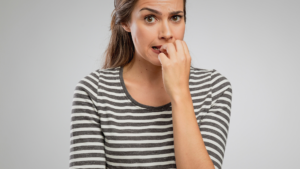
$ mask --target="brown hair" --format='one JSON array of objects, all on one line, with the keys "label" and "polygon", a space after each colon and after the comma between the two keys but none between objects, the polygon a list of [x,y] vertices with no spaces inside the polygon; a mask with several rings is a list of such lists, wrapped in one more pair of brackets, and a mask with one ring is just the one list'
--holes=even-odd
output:
[{"label": "brown hair", "polygon": [[[104,54],[105,56],[105,61],[101,69],[115,68],[115,67],[128,65],[127,64],[133,59],[134,50],[135,52],[134,46],[131,35],[131,32],[126,32],[121,25],[121,23],[126,23],[130,22],[132,12],[134,7],[138,0],[114,0],[114,6],[115,8],[111,14],[112,18],[111,22],[110,29],[112,32],[108,46]],[[184,20],[186,23],[186,0],[183,0],[184,4]]]}]

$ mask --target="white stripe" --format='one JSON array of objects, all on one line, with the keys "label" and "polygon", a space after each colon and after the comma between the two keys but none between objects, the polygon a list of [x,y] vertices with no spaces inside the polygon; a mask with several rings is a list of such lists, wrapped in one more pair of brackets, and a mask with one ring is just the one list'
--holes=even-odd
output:
[{"label": "white stripe", "polygon": [[106,154],[106,158],[107,157],[115,159],[145,159],[160,158],[171,157],[176,155],[173,153],[168,153],[166,154],[162,154],[146,155],[142,155],[144,156],[138,155],[131,155],[121,156]]},{"label": "white stripe", "polygon": [[100,124],[96,122],[97,121],[89,120],[79,120],[75,121],[72,121],[71,124]]},{"label": "white stripe", "polygon": [[[87,168],[85,169],[92,168],[102,168],[106,166],[103,165],[80,165],[79,167],[82,168]],[[72,167],[68,168],[70,169],[80,169],[77,167],[79,166],[74,166]]]},{"label": "white stripe", "polygon": [[141,119],[137,120],[139,119],[120,120],[116,119],[112,117],[104,118],[105,117],[101,118],[101,121],[111,121],[116,122],[121,124],[122,123],[145,123],[158,122],[162,121],[160,122],[165,122],[172,121],[172,117],[168,118],[164,118],[148,119]]},{"label": "white stripe", "polygon": [[102,135],[80,135],[78,136],[72,136],[70,139],[70,141],[78,139],[80,139],[93,138],[104,139]]},{"label": "white stripe", "polygon": [[105,142],[113,144],[137,144],[144,143],[142,144],[151,143],[162,143],[167,142],[174,141],[174,138],[170,138],[159,140],[128,140],[130,141],[126,140],[109,140],[105,138]]},{"label": "white stripe", "polygon": [[133,151],[140,152],[149,151],[153,151],[154,155],[155,153],[155,151],[166,150],[170,149],[174,149],[174,146],[172,145],[167,145],[169,146],[157,147],[149,147],[133,148],[134,147],[126,148],[113,148],[106,146],[105,149],[111,151],[124,152]]},{"label": "white stripe", "polygon": [[173,127],[173,125],[171,124],[169,125],[157,125],[141,126],[123,126],[107,125],[101,125],[101,128],[103,129],[107,128],[106,129],[112,128],[113,129],[126,130],[130,129],[131,130],[135,130],[150,129],[161,129]]},{"label": "white stripe", "polygon": [[75,105],[71,107],[73,108],[71,109],[81,109],[92,110],[96,112],[98,111],[93,107],[92,107],[85,105]]},{"label": "white stripe", "polygon": [[94,128],[90,127],[91,128],[78,128],[72,129],[71,128],[70,133],[81,131],[102,131],[98,128]]},{"label": "white stripe", "polygon": [[104,154],[106,152],[103,150],[75,150],[77,151],[72,151],[68,154],[70,155],[81,154],[96,153],[100,153]]},{"label": "white stripe", "polygon": [[74,143],[70,145],[70,148],[84,146],[103,146],[103,143],[97,142],[86,142],[82,143]]},{"label": "white stripe", "polygon": [[171,164],[175,164],[175,161],[158,162],[144,163],[119,163],[111,162],[107,161],[108,164],[110,165],[122,167],[122,166],[126,167],[124,166],[129,167],[137,167],[142,166],[147,167],[147,166],[149,167],[157,165],[164,165]]},{"label": "white stripe", "polygon": [[[123,88],[120,86],[113,86],[107,85],[103,83],[99,84],[100,86],[105,87],[111,89],[116,89],[120,90]],[[99,78],[102,80],[108,83],[111,82],[117,83],[120,81],[118,80],[106,80],[102,78]]]},{"label": "white stripe", "polygon": [[85,113],[73,113],[72,112],[71,117],[91,117],[92,118],[99,119],[99,117],[93,114]]},{"label": "white stripe", "polygon": [[166,135],[173,134],[173,131],[167,131],[169,132],[153,133],[145,133],[147,132],[141,133],[118,133],[108,132],[104,135],[107,136],[116,136],[123,137],[121,136],[125,137],[127,136],[129,137],[133,137],[148,136],[162,136]]},{"label": "white stripe", "polygon": [[106,115],[112,115],[121,117],[126,116],[140,117],[145,116],[155,116],[167,114],[172,114],[172,111],[168,111],[152,112],[151,111],[148,113],[135,113],[125,112],[127,113],[123,112],[119,113],[113,112],[109,110],[105,111],[101,111],[101,114]]},{"label": "white stripe", "polygon": [[87,157],[83,158],[79,158],[71,159],[69,161],[72,163],[73,162],[88,161],[103,161],[104,163],[105,159],[106,158],[100,157]]}]

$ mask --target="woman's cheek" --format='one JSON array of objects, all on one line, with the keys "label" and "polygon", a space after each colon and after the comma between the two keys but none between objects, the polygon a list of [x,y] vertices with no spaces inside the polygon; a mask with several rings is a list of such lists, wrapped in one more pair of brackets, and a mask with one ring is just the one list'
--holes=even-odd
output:
[{"label": "woman's cheek", "polygon": [[176,37],[176,39],[181,39],[181,41],[184,37],[185,29],[185,25],[181,25],[183,26],[179,26],[175,27],[173,33],[174,31],[174,37]]},{"label": "woman's cheek", "polygon": [[142,38],[143,36],[139,27],[137,26],[135,26],[131,31],[132,37],[134,42],[135,48],[136,46],[136,50],[139,54],[140,52],[141,47],[143,44],[143,38]]},{"label": "woman's cheek", "polygon": [[145,43],[148,41],[151,41],[150,37],[154,37],[152,36],[153,30],[152,30],[148,27],[145,26],[141,27],[141,28],[137,30],[137,36],[141,38],[139,39]]},{"label": "woman's cheek", "polygon": [[156,38],[154,34],[155,31],[150,29],[146,27],[143,27],[137,30],[136,31],[136,39],[137,37],[139,47],[141,47],[145,50],[147,50],[143,52],[146,52],[150,46],[153,41],[155,41],[155,37]]}]

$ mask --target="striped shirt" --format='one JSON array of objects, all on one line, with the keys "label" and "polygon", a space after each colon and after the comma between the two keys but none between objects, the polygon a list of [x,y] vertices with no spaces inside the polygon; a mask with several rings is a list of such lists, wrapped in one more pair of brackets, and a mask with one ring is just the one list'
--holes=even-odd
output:
[{"label": "striped shirt", "polygon": [[[171,103],[166,104],[158,107],[154,107],[142,104],[133,99],[126,88],[123,77],[123,66],[106,69],[97,69],[86,76],[77,83],[74,93],[72,105],[70,131],[70,145],[69,168],[92,169],[157,169],[176,168],[174,149],[174,145],[172,121],[172,107]],[[190,66],[189,86],[194,108],[195,116],[207,151],[216,169],[221,169],[224,157],[231,113],[232,90],[230,81],[214,69],[209,70],[197,68]]]}]

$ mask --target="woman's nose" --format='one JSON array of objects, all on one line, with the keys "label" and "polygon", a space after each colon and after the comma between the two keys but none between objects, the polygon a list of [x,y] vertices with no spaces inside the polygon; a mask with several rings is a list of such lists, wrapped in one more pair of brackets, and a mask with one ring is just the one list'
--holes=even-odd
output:
[{"label": "woman's nose", "polygon": [[159,37],[160,39],[171,40],[172,40],[173,37],[172,32],[170,28],[169,23],[165,21],[166,22],[162,22],[161,25]]}]

